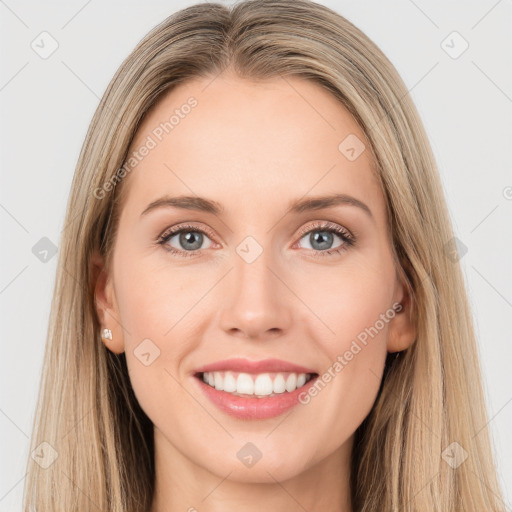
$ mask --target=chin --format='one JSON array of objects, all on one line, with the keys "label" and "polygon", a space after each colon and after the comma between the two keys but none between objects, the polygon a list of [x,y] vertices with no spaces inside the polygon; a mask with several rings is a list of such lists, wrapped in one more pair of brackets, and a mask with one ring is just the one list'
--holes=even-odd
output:
[{"label": "chin", "polygon": [[308,469],[304,462],[304,457],[299,455],[295,450],[293,454],[286,453],[273,449],[270,455],[261,454],[260,460],[242,462],[235,455],[235,458],[224,459],[220,465],[214,464],[214,468],[210,466],[210,470],[223,478],[229,474],[228,480],[236,482],[253,483],[275,483],[276,481],[285,481],[294,477]]}]

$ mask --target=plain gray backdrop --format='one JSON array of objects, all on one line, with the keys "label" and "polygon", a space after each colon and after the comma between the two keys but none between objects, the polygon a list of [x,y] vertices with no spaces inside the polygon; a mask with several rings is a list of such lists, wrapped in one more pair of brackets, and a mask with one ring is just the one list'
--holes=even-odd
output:
[{"label": "plain gray backdrop", "polygon": [[[51,249],[59,246],[67,198],[77,159],[89,122],[109,81],[123,60],[148,31],[170,14],[195,2],[151,0],[146,2],[85,0],[35,2],[31,1],[0,0],[1,75],[0,80],[1,135],[0,140],[1,187],[0,192],[1,265],[0,278],[1,333],[0,456],[0,512],[20,510],[30,433],[38,389],[57,260]],[[323,0],[324,4],[339,12],[365,32],[384,52],[400,72],[421,115],[435,153],[459,245],[461,259],[475,319],[489,413],[489,425],[507,505],[512,502],[512,341],[509,324],[512,317],[512,156],[512,2],[508,0],[436,1],[416,0],[371,1]]]}]

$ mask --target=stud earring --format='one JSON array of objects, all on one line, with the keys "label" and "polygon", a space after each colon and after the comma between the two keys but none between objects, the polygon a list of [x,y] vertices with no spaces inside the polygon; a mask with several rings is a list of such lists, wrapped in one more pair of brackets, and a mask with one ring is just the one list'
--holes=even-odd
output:
[{"label": "stud earring", "polygon": [[102,332],[102,337],[103,339],[107,339],[112,340],[112,332],[110,329],[104,328]]}]

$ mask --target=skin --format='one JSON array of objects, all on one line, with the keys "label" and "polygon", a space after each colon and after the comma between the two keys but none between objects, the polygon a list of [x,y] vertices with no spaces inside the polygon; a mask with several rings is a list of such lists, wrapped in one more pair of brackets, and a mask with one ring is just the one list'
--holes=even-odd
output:
[{"label": "skin", "polygon": [[[319,85],[294,77],[257,82],[242,80],[227,72],[213,80],[201,78],[186,82],[166,94],[144,119],[129,152],[140,147],[156,127],[194,95],[199,104],[126,176],[126,193],[109,273],[98,252],[92,260],[99,273],[95,293],[97,312],[103,327],[111,328],[114,340],[103,340],[113,353],[125,352],[132,385],[142,408],[155,425],[156,489],[151,512],[257,510],[350,511],[349,464],[354,432],[371,410],[378,391],[387,353],[406,349],[415,339],[410,300],[394,266],[388,233],[385,200],[372,169],[373,165],[369,149],[350,162],[337,147],[349,133],[364,141],[364,134],[346,109]],[[278,358],[311,368],[322,376],[359,335],[397,302],[404,306],[311,401],[275,418],[245,421],[224,414],[202,394],[193,374],[199,366],[235,356],[255,360]],[[189,222],[208,231],[194,257],[173,256],[154,240],[168,228]],[[323,231],[314,226],[315,221],[328,221],[357,236],[356,244],[337,254],[314,258],[313,253],[321,251],[310,236]],[[147,205],[164,195],[197,195],[222,203],[225,212],[218,214],[167,207],[158,208],[141,217]],[[285,214],[290,202],[304,197],[345,193],[369,205],[372,217],[356,206],[340,205],[320,210]],[[254,238],[264,251],[253,263],[247,263],[235,250],[248,235]],[[133,353],[142,340],[150,338],[161,354],[147,367]],[[253,443],[263,455],[255,465],[247,468],[236,455],[247,442]],[[186,253],[189,246],[180,244],[179,233],[166,244]],[[345,243],[336,233],[327,242],[327,251]]]}]

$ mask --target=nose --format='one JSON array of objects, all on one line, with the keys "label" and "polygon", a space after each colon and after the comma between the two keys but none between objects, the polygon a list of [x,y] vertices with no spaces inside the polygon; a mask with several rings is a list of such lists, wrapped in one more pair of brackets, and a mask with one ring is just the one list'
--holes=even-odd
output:
[{"label": "nose", "polygon": [[280,336],[289,331],[292,321],[293,295],[285,284],[287,278],[270,256],[271,250],[266,250],[256,260],[249,263],[234,253],[234,268],[225,280],[223,294],[226,300],[222,302],[220,317],[221,328],[228,334],[258,340],[269,339]]}]

